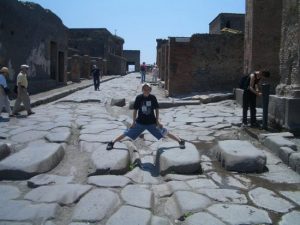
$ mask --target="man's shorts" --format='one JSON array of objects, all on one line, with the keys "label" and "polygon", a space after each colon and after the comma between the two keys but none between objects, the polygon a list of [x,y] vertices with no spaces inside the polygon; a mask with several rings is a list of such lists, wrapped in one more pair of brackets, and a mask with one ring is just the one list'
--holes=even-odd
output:
[{"label": "man's shorts", "polygon": [[166,137],[168,133],[167,129],[163,128],[158,128],[156,125],[156,124],[147,125],[136,123],[134,127],[127,129],[124,133],[124,135],[132,139],[133,140],[135,140],[143,131],[148,130],[153,136],[159,140],[164,137]]}]

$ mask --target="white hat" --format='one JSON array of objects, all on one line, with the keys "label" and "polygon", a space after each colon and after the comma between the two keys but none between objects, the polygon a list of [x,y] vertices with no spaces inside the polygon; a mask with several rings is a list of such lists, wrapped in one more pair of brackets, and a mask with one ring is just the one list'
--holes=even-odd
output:
[{"label": "white hat", "polygon": [[30,67],[28,65],[24,64],[19,67],[22,69],[28,69]]},{"label": "white hat", "polygon": [[147,86],[152,90],[151,84],[147,83],[143,83],[142,85],[142,89],[146,86]]}]

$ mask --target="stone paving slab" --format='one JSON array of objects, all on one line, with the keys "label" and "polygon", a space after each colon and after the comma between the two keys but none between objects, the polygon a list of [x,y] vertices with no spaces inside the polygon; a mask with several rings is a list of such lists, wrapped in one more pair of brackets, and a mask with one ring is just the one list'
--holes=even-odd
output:
[{"label": "stone paving slab", "polygon": [[1,222],[0,220],[0,225],[32,225],[32,223],[22,222]]},{"label": "stone paving slab", "polygon": [[264,188],[260,187],[250,191],[249,194],[250,199],[259,207],[271,210],[277,212],[281,213],[285,213],[289,211],[291,209],[295,207],[294,205],[282,198],[281,198],[272,191],[269,190]]},{"label": "stone paving slab", "polygon": [[160,173],[163,175],[172,172],[183,174],[199,173],[201,169],[200,164],[200,154],[196,148],[193,144],[187,143],[185,149],[180,149],[177,142],[163,142],[159,147],[157,157],[158,157]]},{"label": "stone paving slab", "polygon": [[49,144],[45,143],[41,146],[37,145],[31,145],[24,149],[6,158],[0,162],[0,179],[26,179],[38,174],[44,173],[54,168],[62,159],[64,155],[64,150],[61,144]]},{"label": "stone paving slab", "polygon": [[124,174],[128,171],[129,167],[130,158],[129,156],[129,152],[125,144],[121,143],[116,143],[113,149],[109,151],[105,150],[102,150],[94,151],[91,157],[94,166],[95,166],[96,170],[96,174],[106,174],[110,173],[115,175]]},{"label": "stone paving slab", "polygon": [[225,141],[219,141],[214,151],[216,156],[221,163],[223,167],[227,170],[239,172],[263,172],[266,164],[266,157],[264,153],[255,147],[248,141],[232,140],[227,140]]},{"label": "stone paving slab", "polygon": [[3,202],[7,200],[10,200],[18,198],[21,194],[20,190],[17,187],[9,185],[0,185],[0,194],[1,192],[0,197],[0,204],[2,204],[1,202]]},{"label": "stone paving slab", "polygon": [[143,184],[159,184],[160,182],[158,178],[152,176],[150,172],[139,169],[141,168],[136,167],[131,171],[123,175],[127,177],[136,183]]},{"label": "stone paving slab", "polygon": [[290,200],[295,203],[299,206],[300,206],[300,191],[280,191],[280,195],[281,194]]},{"label": "stone paving slab", "polygon": [[73,182],[74,178],[73,176],[61,176],[49,174],[41,174],[33,177],[29,180],[27,182],[28,187],[33,188],[35,188],[41,186],[57,184],[67,184]]},{"label": "stone paving slab", "polygon": [[13,200],[5,202],[5,204],[0,204],[0,220],[15,221],[29,221],[46,220],[54,218],[57,213],[59,206],[56,204],[31,204],[30,202],[26,201],[20,201]]},{"label": "stone paving slab", "polygon": [[63,185],[56,185],[44,186],[36,188],[31,191],[25,195],[24,199],[30,200],[35,202],[44,203],[57,203],[61,205],[66,205],[71,204],[77,201],[78,200],[93,187],[89,185],[73,184],[65,184]]},{"label": "stone paving slab", "polygon": [[169,221],[168,219],[156,216],[152,216],[151,221],[151,225],[172,225]]},{"label": "stone paving slab", "polygon": [[107,217],[110,215],[118,208],[121,203],[120,199],[117,194],[111,191],[103,189],[95,189],[90,192],[82,198],[76,206],[72,217],[72,221],[97,222],[100,221],[105,217]]},{"label": "stone paving slab", "polygon": [[298,211],[293,211],[289,213],[284,215],[281,219],[279,223],[279,225],[294,225],[299,224],[300,218],[300,212]]},{"label": "stone paving slab", "polygon": [[296,144],[285,138],[280,136],[270,136],[266,138],[265,137],[263,144],[267,147],[273,152],[277,155],[278,155],[281,147],[288,147],[296,151],[297,151],[297,147]]},{"label": "stone paving slab", "polygon": [[202,194],[206,196],[215,201],[224,203],[241,204],[247,204],[248,202],[247,197],[243,194],[239,193],[239,191],[238,190],[226,189],[201,189],[197,190],[197,193]]},{"label": "stone paving slab", "polygon": [[168,199],[165,205],[165,211],[167,215],[174,219],[177,219],[184,215],[185,213],[198,212],[203,210],[213,203],[212,202],[209,198],[208,198],[203,195],[187,191],[178,191],[173,194],[171,198]]},{"label": "stone paving slab", "polygon": [[126,224],[135,225],[149,225],[151,220],[151,212],[148,210],[130,206],[124,205],[126,206],[123,206],[114,214],[110,218],[107,222],[106,225],[122,225]]},{"label": "stone paving slab", "polygon": [[100,176],[90,176],[88,179],[88,184],[91,184],[100,187],[123,187],[130,183],[131,183],[130,179],[124,176],[110,175],[104,175]]},{"label": "stone paving slab", "polygon": [[225,225],[225,223],[224,223],[215,217],[208,213],[204,212],[198,212],[200,213],[196,213],[188,217],[183,224],[184,225]]},{"label": "stone paving slab", "polygon": [[221,204],[217,204],[210,206],[208,209],[209,212],[217,217],[223,221],[231,225],[252,224],[272,224],[272,222],[267,212],[263,210],[251,206],[245,205],[241,205]]},{"label": "stone paving slab", "polygon": [[127,185],[121,192],[121,196],[125,202],[129,205],[135,206],[141,208],[151,209],[153,204],[154,198],[153,193],[149,190],[141,187],[137,185]]}]

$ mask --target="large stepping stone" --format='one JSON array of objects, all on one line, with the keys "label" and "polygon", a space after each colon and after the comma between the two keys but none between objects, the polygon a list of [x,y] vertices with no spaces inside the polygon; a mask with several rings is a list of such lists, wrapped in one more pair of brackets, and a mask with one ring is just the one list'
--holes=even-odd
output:
[{"label": "large stepping stone", "polygon": [[54,218],[58,210],[59,206],[56,204],[31,204],[30,202],[26,201],[18,201],[13,200],[5,202],[5,204],[0,204],[0,221],[46,221],[46,220]]},{"label": "large stepping stone", "polygon": [[11,151],[9,145],[8,145],[4,143],[0,142],[0,160],[4,159],[5,158],[9,155]]},{"label": "large stepping stone", "polygon": [[53,144],[43,143],[43,145],[31,145],[17,153],[14,154],[6,158],[0,162],[0,180],[6,179],[11,180],[20,180],[27,179],[36,175],[47,172],[54,168],[62,159],[64,155],[64,149],[62,145],[58,144]]},{"label": "large stepping stone", "polygon": [[10,185],[0,185],[0,194],[1,192],[0,197],[0,204],[2,204],[1,202],[3,202],[7,200],[10,200],[18,198],[21,194],[21,193],[18,188]]},{"label": "large stepping stone", "polygon": [[246,205],[224,204],[216,204],[212,206],[210,206],[207,210],[213,215],[214,215],[223,221],[227,223],[232,225],[249,224],[272,224],[272,222],[266,211],[250,206]]},{"label": "large stepping stone", "polygon": [[49,132],[43,131],[35,131],[31,130],[29,131],[25,131],[27,132],[17,134],[11,137],[11,140],[18,143],[23,143],[30,142],[36,140],[41,139]]},{"label": "large stepping stone", "polygon": [[29,180],[27,182],[28,187],[32,188],[36,188],[36,187],[48,185],[53,184],[66,184],[71,183],[74,179],[74,177],[72,176],[61,176],[49,174],[41,174],[33,177]]},{"label": "large stepping stone", "polygon": [[168,173],[173,172],[181,174],[199,173],[201,169],[200,160],[200,154],[196,148],[193,144],[187,143],[185,149],[180,149],[177,142],[163,142],[159,147],[157,155],[159,161],[159,165],[160,175],[164,175]]},{"label": "large stepping stone", "polygon": [[184,225],[225,225],[225,223],[224,223],[215,217],[214,218],[211,214],[203,212],[198,212],[200,213],[196,213],[186,218]]},{"label": "large stepping stone", "polygon": [[295,206],[286,200],[277,196],[274,192],[264,188],[257,188],[255,189],[250,191],[249,194],[250,198],[254,203],[256,205],[263,208],[277,212],[281,213],[285,213],[289,211],[290,209],[295,207]]},{"label": "large stepping stone", "polygon": [[266,157],[264,153],[260,150],[255,147],[247,141],[233,140],[227,140],[223,141],[219,141],[217,145],[214,150],[217,158],[225,169],[230,171],[243,172],[263,172],[266,164]]},{"label": "large stepping stone", "polygon": [[121,203],[121,202],[117,194],[111,191],[103,189],[95,189],[90,192],[82,198],[76,206],[73,214],[72,221],[81,221],[96,222],[100,221],[106,216],[111,214],[118,208]]},{"label": "large stepping stone", "polygon": [[109,105],[114,106],[122,107],[126,105],[126,101],[125,98],[112,98],[111,100],[111,104]]},{"label": "large stepping stone", "polygon": [[126,186],[121,192],[121,196],[125,202],[129,205],[135,206],[137,207],[151,209],[152,206],[154,201],[153,193],[151,191],[141,187],[137,185],[128,185],[130,186]]},{"label": "large stepping stone", "polygon": [[172,196],[172,197],[168,199],[165,206],[165,213],[174,219],[177,219],[183,216],[187,213],[189,213],[201,211],[205,209],[210,205],[213,203],[210,199],[203,195],[187,191],[176,191]]},{"label": "large stepping stone", "polygon": [[25,195],[24,199],[30,200],[35,202],[46,203],[57,203],[62,205],[66,205],[71,204],[75,202],[79,199],[93,187],[89,185],[71,184],[67,184],[65,185],[56,185],[37,187],[39,188],[34,189]]},{"label": "large stepping stone", "polygon": [[115,175],[124,174],[129,170],[130,155],[128,150],[125,144],[121,143],[116,143],[111,151],[103,150],[94,151],[91,157],[93,163],[96,169],[96,174],[113,174]]},{"label": "large stepping stone", "polygon": [[297,147],[296,144],[285,138],[281,136],[270,136],[266,138],[265,138],[264,142],[263,142],[265,146],[269,148],[271,150],[277,155],[279,155],[280,149],[282,147],[288,147],[294,150],[295,151],[297,151]]},{"label": "large stepping stone", "polygon": [[127,206],[125,205],[120,208],[117,212],[110,217],[106,224],[107,225],[122,225],[126,224],[135,225],[149,225],[151,220],[151,213],[149,210],[137,208],[138,207]]},{"label": "large stepping stone", "polygon": [[294,224],[294,225],[299,223],[300,219],[300,212],[298,211],[293,211],[289,213],[284,215],[281,219],[279,223],[277,224],[282,225],[290,225]]},{"label": "large stepping stone", "polygon": [[69,128],[63,127],[59,128],[52,129],[51,132],[46,135],[45,138],[47,140],[50,142],[60,143],[67,142],[68,142],[71,136],[71,132]]},{"label": "large stepping stone", "polygon": [[88,184],[90,184],[101,187],[123,187],[130,183],[131,182],[130,179],[124,176],[110,175],[104,175],[100,176],[90,176],[88,179]]}]

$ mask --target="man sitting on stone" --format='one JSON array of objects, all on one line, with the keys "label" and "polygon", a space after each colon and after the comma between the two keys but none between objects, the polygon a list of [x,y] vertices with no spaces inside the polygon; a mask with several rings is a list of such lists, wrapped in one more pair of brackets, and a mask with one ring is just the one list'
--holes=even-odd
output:
[{"label": "man sitting on stone", "polygon": [[259,83],[262,77],[269,78],[270,76],[270,72],[268,71],[256,71],[249,75],[248,86],[244,91],[243,98],[243,125],[247,125],[247,113],[249,106],[250,108],[250,121],[251,127],[259,127],[259,124],[257,123],[256,116],[256,98],[257,96],[261,96],[262,94],[259,89]]},{"label": "man sitting on stone", "polygon": [[145,130],[147,130],[155,137],[159,140],[160,139],[167,136],[172,139],[178,142],[181,149],[185,149],[185,141],[182,139],[174,135],[167,131],[159,121],[159,106],[157,100],[155,96],[150,94],[152,89],[149,83],[144,83],[142,86],[142,90],[143,94],[138,95],[135,100],[134,105],[133,118],[133,122],[129,129],[126,130],[123,134],[119,136],[113,141],[109,142],[106,149],[109,150],[113,149],[114,143],[120,141],[126,137],[126,136],[134,140]]}]

